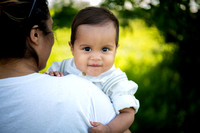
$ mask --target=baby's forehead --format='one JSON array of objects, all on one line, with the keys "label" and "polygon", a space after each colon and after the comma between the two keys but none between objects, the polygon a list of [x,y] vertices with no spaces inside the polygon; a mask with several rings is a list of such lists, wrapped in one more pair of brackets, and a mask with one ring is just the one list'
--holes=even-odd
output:
[{"label": "baby's forehead", "polygon": [[90,36],[101,35],[105,37],[107,37],[104,35],[110,35],[114,36],[112,35],[116,36],[116,30],[113,24],[111,23],[103,25],[101,25],[97,24],[99,25],[84,24],[80,25],[77,29],[76,33],[76,37],[80,35],[83,36]]},{"label": "baby's forehead", "polygon": [[[100,34],[104,33],[102,34],[107,34],[111,33],[117,35],[116,32],[117,30],[116,29],[112,23],[109,23],[105,24],[94,24],[96,25],[92,24],[83,24],[78,26],[76,30],[76,35],[74,36],[78,37],[76,36],[80,34],[83,35],[88,34],[92,36],[93,35]],[[92,34],[93,33],[95,34]]]},{"label": "baby's forehead", "polygon": [[80,39],[79,37],[83,38],[92,37],[92,39],[95,35],[99,35],[104,37],[104,39],[109,38],[107,37],[111,37],[111,39],[114,39],[116,44],[118,43],[117,38],[118,38],[117,29],[115,26],[115,24],[111,21],[110,21],[106,23],[92,24],[82,24],[77,27],[75,34],[75,40]]}]

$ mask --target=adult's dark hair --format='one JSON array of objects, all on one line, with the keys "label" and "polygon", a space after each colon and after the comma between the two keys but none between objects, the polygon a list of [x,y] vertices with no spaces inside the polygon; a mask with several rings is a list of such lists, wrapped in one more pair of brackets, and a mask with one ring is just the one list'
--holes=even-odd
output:
[{"label": "adult's dark hair", "polygon": [[1,0],[0,3],[0,59],[19,58],[28,58],[33,57],[35,58],[37,63],[38,63],[38,58],[37,54],[33,48],[28,43],[27,39],[30,35],[30,31],[33,27],[34,25],[38,25],[38,29],[40,29],[46,36],[49,32],[48,28],[47,23],[46,23],[50,16],[48,6],[47,0]]},{"label": "adult's dark hair", "polygon": [[79,25],[87,24],[94,25],[101,25],[105,24],[109,22],[113,22],[114,25],[116,29],[116,45],[118,45],[119,31],[119,23],[117,19],[114,14],[105,8],[101,7],[86,7],[78,12],[78,13],[75,17],[72,23],[71,30],[71,44],[74,45],[74,41],[76,40],[76,35],[77,29]]}]

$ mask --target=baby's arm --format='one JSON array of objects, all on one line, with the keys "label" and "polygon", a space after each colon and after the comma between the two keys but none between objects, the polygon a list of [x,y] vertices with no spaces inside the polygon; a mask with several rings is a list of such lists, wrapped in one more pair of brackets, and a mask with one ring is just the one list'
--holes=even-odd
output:
[{"label": "baby's arm", "polygon": [[102,123],[95,122],[91,122],[91,123],[93,127],[91,129],[91,133],[96,133],[100,132],[107,133],[116,133],[131,132],[128,130],[132,123],[133,123],[135,116],[135,110],[132,108],[126,108],[121,110],[120,111],[119,115],[116,116],[111,122],[106,125],[100,124]]}]

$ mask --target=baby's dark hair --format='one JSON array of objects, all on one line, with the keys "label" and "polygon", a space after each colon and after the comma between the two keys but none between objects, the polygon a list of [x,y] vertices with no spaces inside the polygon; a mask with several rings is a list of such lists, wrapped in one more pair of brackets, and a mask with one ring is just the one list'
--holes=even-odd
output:
[{"label": "baby's dark hair", "polygon": [[119,33],[119,24],[118,20],[113,13],[106,9],[107,8],[99,7],[86,7],[78,12],[78,13],[75,17],[72,23],[71,30],[71,43],[73,46],[76,39],[76,34],[78,26],[85,24],[94,25],[101,25],[105,24],[109,22],[113,22],[114,25],[116,29],[116,45],[118,45]]}]

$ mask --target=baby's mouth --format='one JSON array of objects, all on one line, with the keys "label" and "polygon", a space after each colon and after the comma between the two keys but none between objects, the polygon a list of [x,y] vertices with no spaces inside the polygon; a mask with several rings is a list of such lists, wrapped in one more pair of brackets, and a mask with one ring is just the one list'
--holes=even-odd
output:
[{"label": "baby's mouth", "polygon": [[91,64],[87,66],[94,67],[102,67],[102,65],[96,64]]}]

